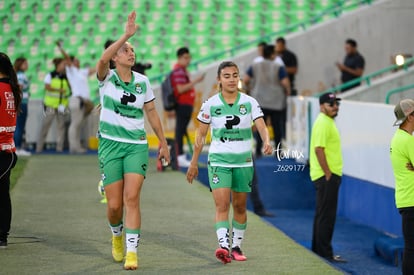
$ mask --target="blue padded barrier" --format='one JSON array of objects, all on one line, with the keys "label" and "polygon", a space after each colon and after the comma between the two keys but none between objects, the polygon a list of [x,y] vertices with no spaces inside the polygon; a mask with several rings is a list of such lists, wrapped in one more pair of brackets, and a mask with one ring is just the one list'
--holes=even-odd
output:
[{"label": "blue padded barrier", "polygon": [[376,254],[384,259],[388,262],[396,266],[397,266],[401,265],[402,261],[402,255],[404,246],[404,242],[403,238],[384,237],[380,237],[375,241],[374,246],[374,247]]}]

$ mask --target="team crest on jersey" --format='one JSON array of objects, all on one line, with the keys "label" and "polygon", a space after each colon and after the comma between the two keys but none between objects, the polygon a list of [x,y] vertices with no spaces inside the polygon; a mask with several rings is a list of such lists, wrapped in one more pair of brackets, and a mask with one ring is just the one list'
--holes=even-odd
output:
[{"label": "team crest on jersey", "polygon": [[217,184],[221,181],[220,180],[217,174],[214,174],[212,178],[212,179],[213,184]]},{"label": "team crest on jersey", "polygon": [[143,92],[142,89],[141,85],[138,83],[136,83],[135,86],[135,91],[139,94],[141,94]]},{"label": "team crest on jersey", "polygon": [[239,113],[243,115],[245,115],[247,112],[246,106],[244,105],[240,105],[239,109]]}]

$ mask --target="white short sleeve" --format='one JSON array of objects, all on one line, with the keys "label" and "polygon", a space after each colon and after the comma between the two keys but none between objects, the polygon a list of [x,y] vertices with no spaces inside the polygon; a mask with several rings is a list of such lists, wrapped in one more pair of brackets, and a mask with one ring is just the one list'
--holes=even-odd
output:
[{"label": "white short sleeve", "polygon": [[252,111],[251,109],[252,115],[252,119],[253,121],[256,120],[256,119],[264,116],[263,112],[261,108],[256,99],[252,98],[251,99],[251,103]]},{"label": "white short sleeve", "polygon": [[280,66],[285,66],[285,65],[281,57],[279,56],[277,56],[274,61],[274,62]]},{"label": "white short sleeve", "polygon": [[208,100],[203,103],[199,112],[197,116],[197,119],[202,122],[208,124],[212,123],[211,122],[211,117],[209,100]]},{"label": "white short sleeve", "polygon": [[44,84],[50,84],[52,79],[51,74],[49,73],[47,74],[46,75],[44,79]]}]

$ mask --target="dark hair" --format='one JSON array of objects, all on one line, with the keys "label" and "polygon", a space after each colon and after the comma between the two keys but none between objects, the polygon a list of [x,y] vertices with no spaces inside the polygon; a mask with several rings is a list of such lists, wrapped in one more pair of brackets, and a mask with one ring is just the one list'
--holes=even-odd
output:
[{"label": "dark hair", "polygon": [[54,58],[52,61],[52,62],[54,65],[56,69],[58,65],[62,62],[63,62],[64,59],[59,57],[60,58]]},{"label": "dark hair", "polygon": [[177,53],[177,57],[180,57],[185,54],[190,54],[190,52],[188,48],[186,47],[182,47],[178,49],[176,55]]},{"label": "dark hair", "polygon": [[267,45],[267,43],[263,41],[259,43],[258,43],[257,47],[262,46],[262,47],[266,47]]},{"label": "dark hair", "polygon": [[17,78],[16,73],[13,67],[9,57],[4,53],[0,51],[0,73],[1,73],[9,78],[9,83],[12,89],[13,94],[14,98],[15,108],[16,112],[20,112],[20,106],[22,98],[22,94]]},{"label": "dark hair", "polygon": [[14,69],[16,72],[21,71],[21,67],[23,63],[27,61],[28,60],[24,57],[19,57],[15,60],[14,65]]},{"label": "dark hair", "polygon": [[268,45],[264,48],[263,53],[263,57],[266,59],[270,59],[274,53],[275,50],[273,45]]},{"label": "dark hair", "polygon": [[284,37],[279,37],[276,39],[276,43],[282,43],[284,46],[286,43],[286,39],[285,41]]},{"label": "dark hair", "polygon": [[357,42],[353,39],[347,39],[345,42],[345,43],[350,45],[351,46],[355,48],[357,47]]},{"label": "dark hair", "polygon": [[114,41],[110,39],[109,39],[105,42],[104,46],[104,49],[107,49],[110,45],[114,43]]},{"label": "dark hair", "polygon": [[76,58],[74,55],[70,55],[70,60],[73,62]]},{"label": "dark hair", "polygon": [[[105,42],[104,46],[104,49],[106,49],[115,42],[116,41],[114,41],[110,39],[109,39]],[[113,63],[112,58],[109,62],[109,65],[110,69],[114,69],[116,67],[114,61]]]},{"label": "dark hair", "polygon": [[221,63],[218,68],[217,75],[219,78],[220,76],[220,74],[223,69],[229,67],[236,67],[238,71],[239,69],[238,67],[234,62],[230,61],[225,61]]}]

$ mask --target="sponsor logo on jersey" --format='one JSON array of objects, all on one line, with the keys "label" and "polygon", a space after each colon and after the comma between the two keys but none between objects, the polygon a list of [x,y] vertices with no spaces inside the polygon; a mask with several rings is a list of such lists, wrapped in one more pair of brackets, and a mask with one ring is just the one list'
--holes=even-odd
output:
[{"label": "sponsor logo on jersey", "polygon": [[221,136],[220,140],[222,143],[229,142],[238,141],[242,141],[245,139],[238,137],[238,138],[222,137]]},{"label": "sponsor logo on jersey", "polygon": [[240,118],[238,116],[234,115],[228,115],[230,116],[226,116],[226,121],[225,125],[226,129],[233,129],[233,126],[237,126],[240,122]]}]

